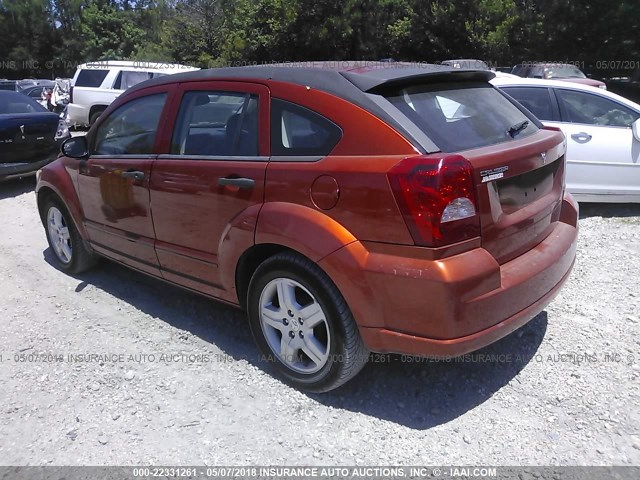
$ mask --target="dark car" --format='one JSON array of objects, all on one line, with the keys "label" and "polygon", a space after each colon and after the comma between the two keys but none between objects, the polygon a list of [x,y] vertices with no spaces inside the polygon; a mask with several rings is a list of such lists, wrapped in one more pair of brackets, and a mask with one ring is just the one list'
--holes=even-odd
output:
[{"label": "dark car", "polygon": [[0,91],[0,180],[32,173],[56,158],[62,142],[70,136],[67,126],[56,114],[51,113],[31,98],[20,93],[8,91]]},{"label": "dark car", "polygon": [[51,90],[55,87],[56,83],[53,81],[46,81],[48,82],[43,82],[39,85],[32,85],[21,88],[19,92],[32,98],[36,101],[42,99],[42,94],[45,89]]},{"label": "dark car", "polygon": [[18,88],[17,82],[13,80],[0,79],[0,90],[16,91]]},{"label": "dark car", "polygon": [[510,73],[525,78],[533,78],[564,81],[583,84],[604,89],[608,88],[604,82],[594,79],[589,78],[576,66],[572,64],[552,63],[538,63],[526,64],[515,65]]},{"label": "dark car", "polygon": [[100,255],[177,285],[248,310],[249,324],[238,323],[237,330],[252,334],[264,357],[286,380],[303,389],[325,392],[351,379],[367,361],[370,351],[430,356],[462,355],[498,340],[531,320],[552,300],[572,270],[577,240],[577,204],[564,192],[565,142],[560,130],[545,128],[532,114],[489,84],[493,72],[385,62],[373,66],[338,61],[306,65],[228,68],[172,75],[137,84],[115,100],[84,136],[65,141],[61,158],[42,169],[36,186],[38,207],[57,267],[72,274],[88,269]]}]

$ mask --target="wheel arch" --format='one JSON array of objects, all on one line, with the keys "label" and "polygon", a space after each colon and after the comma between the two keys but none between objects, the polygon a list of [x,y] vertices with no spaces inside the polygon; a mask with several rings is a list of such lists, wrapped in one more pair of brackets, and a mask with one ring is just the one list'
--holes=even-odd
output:
[{"label": "wheel arch", "polygon": [[[254,241],[252,245],[241,253],[236,260],[232,285],[236,291],[239,303],[244,309],[246,305],[247,291],[252,274],[259,265],[268,258],[278,253],[289,251],[296,253],[312,262],[318,264],[323,258],[346,245],[355,242],[356,238],[340,224],[320,211],[300,205],[281,202],[276,202],[263,205],[257,217]],[[330,274],[325,271],[331,280],[336,283]],[[228,275],[232,270],[227,267]],[[223,260],[225,264],[229,260]]]},{"label": "wheel arch", "polygon": [[59,159],[41,170],[40,176],[36,188],[36,197],[37,205],[40,217],[44,224],[44,214],[43,210],[45,201],[52,196],[58,199],[64,206],[70,214],[75,226],[86,245],[88,239],[88,235],[82,221],[83,217],[77,192],[74,183],[67,170],[62,163],[64,160]]}]

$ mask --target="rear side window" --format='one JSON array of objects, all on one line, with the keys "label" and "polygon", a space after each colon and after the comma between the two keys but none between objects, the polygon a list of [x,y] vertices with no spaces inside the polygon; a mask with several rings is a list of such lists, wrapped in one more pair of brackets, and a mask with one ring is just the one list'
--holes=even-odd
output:
[{"label": "rear side window", "polygon": [[109,70],[82,69],[79,74],[75,82],[75,86],[84,87],[100,87],[100,86],[107,75]]},{"label": "rear side window", "polygon": [[486,146],[508,141],[535,133],[538,129],[535,123],[510,101],[489,84],[472,82],[455,84],[436,84],[413,86],[394,91],[386,95],[387,99],[429,137],[443,152],[451,152]]},{"label": "rear side window", "polygon": [[99,126],[95,135],[95,146],[92,153],[96,155],[119,155],[152,154],[158,125],[167,95],[163,93],[136,98],[121,106],[109,115]]},{"label": "rear side window", "polygon": [[299,105],[278,99],[273,99],[271,105],[271,156],[324,156],[330,153],[342,137],[342,130],[335,123],[315,112]]},{"label": "rear side window", "polygon": [[548,88],[520,87],[504,87],[503,90],[531,112],[540,120],[549,121],[553,121],[553,109],[551,96]]},{"label": "rear side window", "polygon": [[121,71],[118,76],[114,85],[114,89],[118,89],[125,90],[151,78],[151,74],[149,72],[141,71]]},{"label": "rear side window", "polygon": [[182,100],[179,113],[172,139],[171,153],[180,155],[211,156],[258,156],[258,96],[245,93],[202,91],[193,91],[184,93]]}]

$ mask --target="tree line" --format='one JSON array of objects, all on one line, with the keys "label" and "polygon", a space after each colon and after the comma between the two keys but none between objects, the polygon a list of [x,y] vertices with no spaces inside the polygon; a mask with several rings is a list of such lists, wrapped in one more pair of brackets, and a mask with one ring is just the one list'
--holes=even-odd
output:
[{"label": "tree line", "polygon": [[465,0],[66,0],[0,0],[0,78],[72,76],[77,64],[89,61],[123,59],[179,63],[202,67],[284,61],[323,60],[374,60],[388,58],[410,61],[435,62],[451,58],[480,58],[494,65],[510,66],[523,61],[565,61],[577,64],[594,75],[621,74],[640,67],[640,0]]}]

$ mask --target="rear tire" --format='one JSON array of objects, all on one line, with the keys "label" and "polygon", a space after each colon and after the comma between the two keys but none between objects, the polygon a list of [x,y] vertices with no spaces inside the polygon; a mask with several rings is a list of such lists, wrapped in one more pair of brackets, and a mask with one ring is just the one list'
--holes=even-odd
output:
[{"label": "rear tire", "polygon": [[313,392],[325,392],[335,389],[355,376],[365,365],[369,356],[369,352],[362,341],[355,321],[341,293],[325,273],[313,262],[293,252],[288,252],[276,255],[266,260],[257,268],[250,282],[247,303],[247,308],[252,334],[265,359],[285,381],[302,390]]},{"label": "rear tire", "polygon": [[56,265],[59,269],[72,274],[77,274],[86,271],[95,265],[98,259],[97,255],[87,249],[68,211],[62,202],[53,195],[45,200],[42,213],[48,242],[53,254]]}]

